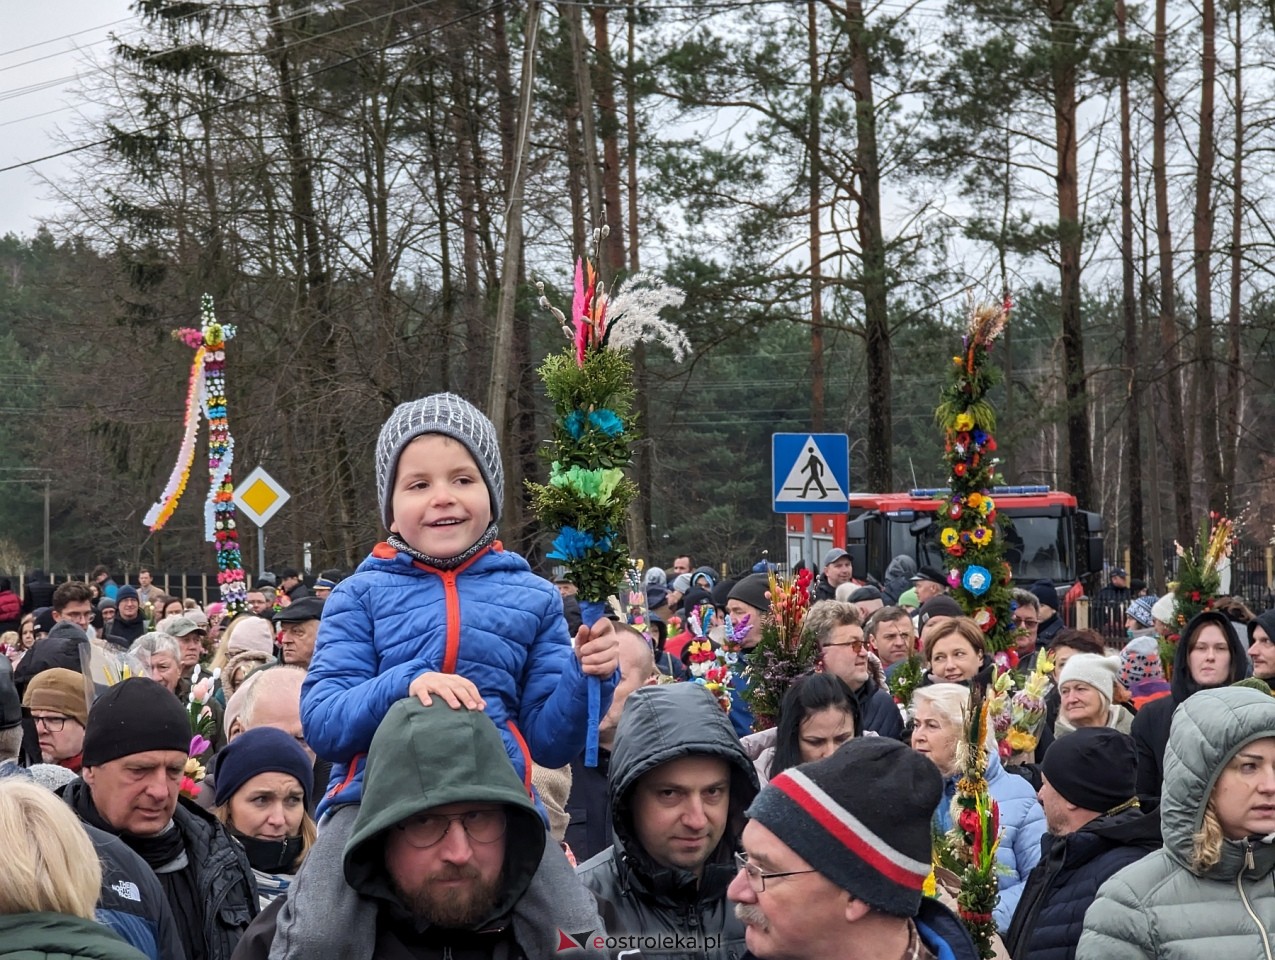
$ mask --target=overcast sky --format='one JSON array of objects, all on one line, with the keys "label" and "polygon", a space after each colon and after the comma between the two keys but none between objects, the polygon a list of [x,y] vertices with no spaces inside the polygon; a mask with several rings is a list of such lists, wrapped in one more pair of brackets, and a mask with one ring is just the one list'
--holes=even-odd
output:
[{"label": "overcast sky", "polygon": [[[0,168],[27,161],[67,148],[57,137],[58,127],[68,134],[75,130],[77,117],[91,116],[92,108],[74,95],[78,74],[87,69],[85,53],[102,54],[109,50],[109,33],[126,34],[137,25],[128,0],[0,0]],[[33,233],[40,218],[57,210],[47,185],[40,182],[35,170],[55,181],[67,168],[65,159],[53,159],[30,167],[0,173],[0,235],[11,232],[26,235]]]}]

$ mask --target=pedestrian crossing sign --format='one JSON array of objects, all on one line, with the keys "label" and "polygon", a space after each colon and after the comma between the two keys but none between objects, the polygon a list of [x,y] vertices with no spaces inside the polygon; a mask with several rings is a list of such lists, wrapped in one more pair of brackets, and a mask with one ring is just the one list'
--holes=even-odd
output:
[{"label": "pedestrian crossing sign", "polygon": [[777,513],[849,513],[849,443],[847,434],[776,433],[772,435],[772,468],[773,510]]}]

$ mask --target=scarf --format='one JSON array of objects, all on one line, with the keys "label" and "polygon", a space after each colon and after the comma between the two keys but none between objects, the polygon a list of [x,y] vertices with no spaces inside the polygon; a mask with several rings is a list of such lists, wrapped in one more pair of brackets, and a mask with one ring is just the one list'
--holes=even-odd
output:
[{"label": "scarf", "polygon": [[189,960],[208,960],[203,934],[205,922],[204,905],[196,884],[194,867],[187,855],[183,833],[172,819],[157,836],[141,836],[117,829],[107,822],[94,805],[89,787],[82,781],[74,781],[68,788],[66,796],[81,820],[119,838],[146,862],[158,879],[176,919],[179,937]]},{"label": "scarf", "polygon": [[265,910],[274,900],[285,895],[293,878],[291,875],[275,874],[254,868],[254,873],[259,896],[259,905],[261,910]]},{"label": "scarf", "polygon": [[443,570],[452,570],[459,567],[496,541],[497,525],[494,521],[479,538],[466,550],[457,556],[449,558],[435,558],[421,552],[412,547],[397,534],[391,534],[387,541],[391,547],[430,567]]},{"label": "scarf", "polygon": [[119,838],[157,872],[179,860],[185,860],[185,847],[182,835],[171,820],[164,830],[153,836],[141,836],[117,829],[102,817],[95,805],[87,785],[81,781],[71,785],[70,797],[73,808],[81,820]]}]

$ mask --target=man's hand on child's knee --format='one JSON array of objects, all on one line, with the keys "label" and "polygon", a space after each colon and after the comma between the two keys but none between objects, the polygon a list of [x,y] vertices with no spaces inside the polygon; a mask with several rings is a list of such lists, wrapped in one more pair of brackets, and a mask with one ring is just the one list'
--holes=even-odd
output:
[{"label": "man's hand on child's knee", "polygon": [[583,673],[605,679],[611,677],[619,664],[619,645],[618,636],[611,621],[604,618],[591,627],[581,627],[575,638],[575,652]]},{"label": "man's hand on child's knee", "polygon": [[409,696],[418,698],[424,706],[432,705],[432,696],[438,696],[453,709],[485,710],[485,702],[475,685],[467,679],[459,675],[434,672],[424,672],[414,679],[409,687]]}]

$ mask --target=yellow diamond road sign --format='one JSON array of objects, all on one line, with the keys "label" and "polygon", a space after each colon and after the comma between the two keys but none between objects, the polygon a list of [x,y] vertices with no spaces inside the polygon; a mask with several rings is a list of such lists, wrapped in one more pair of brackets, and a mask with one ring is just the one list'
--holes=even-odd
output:
[{"label": "yellow diamond road sign", "polygon": [[259,527],[264,526],[271,518],[290,498],[290,494],[259,465],[238,486],[234,492],[234,501],[241,511]]}]

